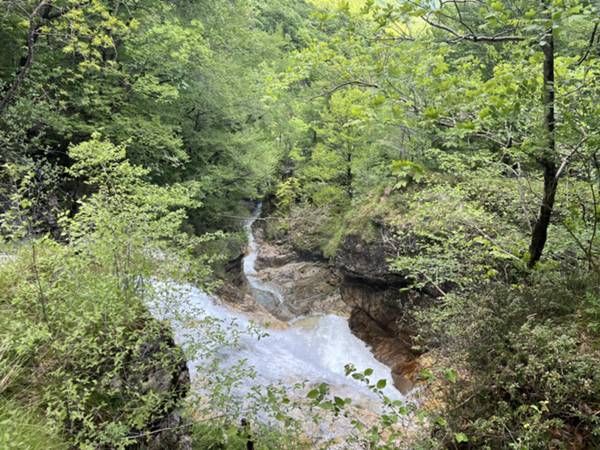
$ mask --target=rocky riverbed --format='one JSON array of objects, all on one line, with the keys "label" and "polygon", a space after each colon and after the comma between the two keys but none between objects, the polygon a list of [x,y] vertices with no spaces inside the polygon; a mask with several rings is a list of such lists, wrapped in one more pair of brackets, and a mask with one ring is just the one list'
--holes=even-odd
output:
[{"label": "rocky riverbed", "polygon": [[391,368],[394,385],[403,393],[409,392],[414,386],[420,367],[418,354],[413,351],[411,312],[414,305],[431,299],[426,293],[400,293],[400,288],[406,286],[406,280],[399,274],[390,273],[386,259],[390,253],[383,245],[363,242],[360,238],[348,236],[334,261],[303,258],[285,243],[268,242],[264,237],[263,227],[258,221],[253,228],[253,246],[256,256],[253,262],[256,271],[251,275],[270,290],[275,290],[286,301],[279,303],[271,298],[266,304],[258,300],[256,294],[243,278],[235,275],[237,271],[243,272],[242,259],[230,268],[233,281],[225,285],[219,293],[222,298],[257,321],[275,328],[287,328],[290,321],[298,318],[330,314],[347,318],[352,332],[370,346],[375,357],[382,363]]}]

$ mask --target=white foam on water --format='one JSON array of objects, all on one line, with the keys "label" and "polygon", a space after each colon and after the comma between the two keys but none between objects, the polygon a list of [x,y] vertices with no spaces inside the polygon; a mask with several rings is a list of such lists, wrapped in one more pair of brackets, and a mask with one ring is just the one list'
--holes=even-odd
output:
[{"label": "white foam on water", "polygon": [[[258,339],[253,332],[243,332],[239,337],[239,346],[219,349],[219,356],[224,367],[230,367],[244,358],[256,371],[257,377],[253,382],[259,385],[279,384],[283,383],[290,384],[307,381],[311,384],[326,383],[356,401],[376,398],[365,385],[345,375],[345,364],[352,363],[360,372],[370,367],[374,371],[370,377],[371,383],[381,379],[387,379],[386,395],[398,400],[404,398],[393,386],[390,368],[377,361],[366,344],[353,335],[345,318],[333,315],[326,315],[298,320],[287,329],[267,330],[268,336]],[[173,285],[168,290],[178,290],[180,299],[161,313],[155,310],[158,316],[170,319],[179,345],[189,345],[207,338],[207,331],[202,322],[207,317],[213,317],[225,324],[236,323],[239,330],[247,330],[251,322],[243,313],[219,304],[219,300],[191,286]],[[197,374],[196,366],[202,367],[205,361],[198,359],[188,362],[193,377]]]},{"label": "white foam on water", "polygon": [[243,260],[243,271],[251,287],[257,294],[264,293],[274,297],[280,304],[284,302],[284,298],[280,291],[274,286],[266,283],[259,279],[255,266],[258,255],[259,247],[252,230],[253,225],[260,215],[262,210],[262,203],[259,202],[251,218],[245,222],[244,227],[248,241],[248,252]]},{"label": "white foam on water", "polygon": [[[152,309],[156,317],[170,320],[178,344],[185,347],[210,341],[215,328],[211,326],[211,318],[216,319],[225,338],[214,345],[212,357],[218,358],[220,366],[225,369],[232,368],[242,361],[254,369],[256,376],[248,379],[236,386],[234,395],[242,397],[249,393],[253,386],[292,386],[297,383],[306,383],[310,386],[326,383],[335,395],[351,398],[353,405],[373,413],[380,411],[379,399],[364,383],[345,375],[345,365],[352,364],[360,373],[369,367],[374,372],[368,377],[372,384],[381,379],[386,379],[385,395],[394,400],[407,400],[404,396],[394,388],[390,368],[379,362],[365,343],[352,334],[346,318],[330,314],[321,316],[296,317],[289,321],[287,328],[263,330],[269,335],[257,339],[256,326],[244,313],[224,304],[217,298],[209,295],[194,286],[171,283],[154,283],[162,293],[160,303]],[[285,299],[276,286],[262,282],[259,278],[255,267],[259,246],[253,234],[252,225],[262,212],[260,202],[251,218],[244,225],[248,240],[248,252],[243,261],[243,269],[255,299],[273,312],[285,303]],[[192,382],[197,381],[199,386],[207,375],[201,371],[208,365],[200,352],[188,361]],[[320,424],[325,435],[329,435],[325,424]],[[337,429],[337,436],[344,436],[345,432]],[[227,345],[232,341],[236,341],[236,345]],[[170,297],[174,298],[173,302],[166,301]]]}]

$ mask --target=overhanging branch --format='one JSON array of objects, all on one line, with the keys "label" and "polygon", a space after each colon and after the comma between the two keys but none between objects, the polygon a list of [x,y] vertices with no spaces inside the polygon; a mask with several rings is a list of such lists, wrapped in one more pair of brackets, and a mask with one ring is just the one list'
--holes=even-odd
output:
[{"label": "overhanging branch", "polygon": [[447,32],[454,36],[456,41],[462,41],[462,40],[474,42],[486,42],[490,43],[513,42],[525,41],[528,38],[518,35],[512,35],[500,34],[491,36],[487,35],[479,35],[472,33],[463,34],[446,25],[432,21],[428,17],[424,16],[421,18],[428,24],[433,27]]}]

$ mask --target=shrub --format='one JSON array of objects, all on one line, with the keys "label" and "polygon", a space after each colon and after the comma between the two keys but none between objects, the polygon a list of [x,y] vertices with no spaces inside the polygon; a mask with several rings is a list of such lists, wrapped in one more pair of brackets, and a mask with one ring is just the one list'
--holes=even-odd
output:
[{"label": "shrub", "polygon": [[469,297],[447,296],[442,310],[431,310],[425,313],[431,334],[456,363],[464,362],[465,378],[450,388],[446,414],[449,426],[439,430],[442,442],[450,442],[454,433],[460,432],[469,437],[469,447],[496,449],[505,448],[531,449],[554,448],[598,448],[600,443],[600,368],[599,335],[590,333],[585,314],[589,313],[591,297],[598,298],[597,281],[580,275],[562,279],[545,274],[543,279],[532,280],[528,286],[510,287],[491,285],[481,294]]},{"label": "shrub", "polygon": [[[155,295],[151,280],[158,278],[204,278],[207,272],[202,259],[195,263],[191,256],[198,242],[181,232],[186,207],[193,206],[191,186],[158,187],[145,181],[147,170],[131,165],[125,158],[125,149],[96,139],[71,148],[70,155],[75,162],[69,171],[74,176],[83,177],[94,193],[80,201],[78,212],[73,218],[62,217],[61,222],[65,244],[61,244],[49,237],[31,234],[35,217],[29,213],[36,199],[27,197],[28,189],[20,189],[13,198],[4,223],[17,229],[9,235],[28,238],[17,245],[5,243],[3,248],[14,256],[0,265],[0,316],[1,370],[7,360],[16,368],[0,373],[1,393],[6,402],[27,405],[23,416],[38,418],[55,435],[63,435],[70,446],[81,448],[124,448],[135,441],[140,430],[146,430],[175,408],[185,392],[176,390],[177,371],[181,371],[183,354],[177,349],[165,328],[150,317],[145,303]],[[22,175],[19,181],[23,185],[33,178]],[[16,415],[7,419],[14,423]]]}]

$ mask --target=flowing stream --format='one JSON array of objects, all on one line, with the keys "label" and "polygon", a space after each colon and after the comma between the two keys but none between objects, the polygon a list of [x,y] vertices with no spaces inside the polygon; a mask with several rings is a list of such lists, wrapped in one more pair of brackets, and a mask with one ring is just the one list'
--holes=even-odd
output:
[{"label": "flowing stream", "polygon": [[[329,314],[317,316],[291,318],[284,328],[263,330],[269,334],[258,339],[253,333],[235,334],[239,344],[233,347],[217,346],[217,352],[222,366],[233,368],[242,359],[255,368],[256,376],[251,382],[260,385],[288,386],[306,381],[310,386],[327,383],[335,395],[352,398],[353,405],[373,413],[377,412],[379,407],[374,395],[364,384],[345,375],[345,364],[352,363],[358,370],[373,369],[372,382],[382,379],[387,379],[386,395],[394,399],[404,399],[401,393],[394,388],[390,369],[375,359],[369,347],[352,333],[345,317]],[[252,321],[245,313],[191,286],[177,286],[184,301],[179,301],[180,313],[192,314],[195,320],[171,320],[178,343],[189,344],[204,339],[207,318],[215,318],[222,324],[235,324],[241,331],[252,327]],[[243,262],[243,270],[250,286],[253,297],[267,309],[280,308],[287,301],[276,286],[262,282],[259,278],[255,267],[259,246],[253,234],[252,225],[260,214],[260,204],[245,227],[249,244],[248,252]],[[201,375],[197,369],[202,367],[206,362],[199,358],[188,363],[193,380]],[[245,383],[238,388],[240,394],[247,393],[252,387]]]}]

